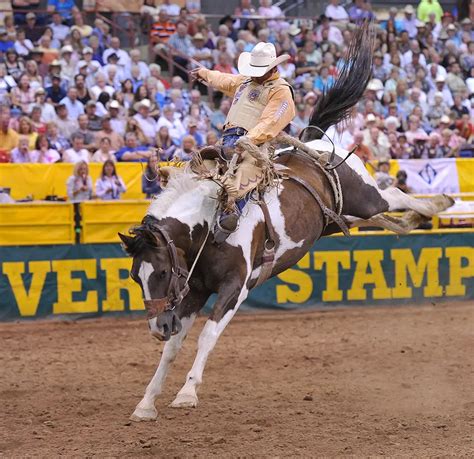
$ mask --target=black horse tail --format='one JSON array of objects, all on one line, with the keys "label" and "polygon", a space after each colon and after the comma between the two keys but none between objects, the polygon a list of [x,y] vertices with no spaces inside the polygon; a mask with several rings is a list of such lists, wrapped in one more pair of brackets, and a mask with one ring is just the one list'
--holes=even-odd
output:
[{"label": "black horse tail", "polygon": [[[331,126],[349,118],[353,107],[362,97],[372,74],[372,57],[374,45],[374,34],[370,24],[367,20],[361,27],[356,30],[349,47],[344,63],[334,84],[330,89],[325,90],[315,106],[309,121],[309,126],[315,126],[324,132]],[[322,138],[323,134],[318,130],[310,128],[306,130],[302,140],[307,141]]]}]

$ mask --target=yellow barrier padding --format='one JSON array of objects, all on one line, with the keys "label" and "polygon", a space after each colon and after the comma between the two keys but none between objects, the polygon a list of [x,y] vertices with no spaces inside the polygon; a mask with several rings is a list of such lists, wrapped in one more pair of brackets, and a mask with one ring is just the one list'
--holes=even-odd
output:
[{"label": "yellow barrier padding", "polygon": [[[21,199],[31,196],[36,200],[42,200],[48,195],[56,195],[60,197],[66,197],[66,182],[68,177],[72,175],[73,165],[65,163],[55,164],[0,164],[0,188],[11,188],[11,195],[13,199]],[[141,199],[145,197],[141,188],[142,172],[145,168],[147,164],[133,163],[117,163],[117,172],[123,180],[128,190],[122,196],[123,199]],[[94,189],[95,191],[95,182],[100,175],[102,168],[102,164],[92,162],[89,166],[89,172],[93,182]]]},{"label": "yellow barrier padding", "polygon": [[0,204],[0,246],[23,245],[56,244],[71,244],[75,242],[73,204],[67,203],[19,203],[17,204]]},{"label": "yellow barrier padding", "polygon": [[460,192],[464,193],[469,192],[474,192],[474,159],[464,158],[457,158],[456,161],[456,166],[457,168]]},{"label": "yellow barrier padding", "polygon": [[127,234],[130,227],[139,224],[143,218],[149,205],[149,201],[86,201],[81,204],[82,218],[82,227],[81,242],[86,243],[100,243],[119,242],[120,240],[117,234],[119,232]]}]

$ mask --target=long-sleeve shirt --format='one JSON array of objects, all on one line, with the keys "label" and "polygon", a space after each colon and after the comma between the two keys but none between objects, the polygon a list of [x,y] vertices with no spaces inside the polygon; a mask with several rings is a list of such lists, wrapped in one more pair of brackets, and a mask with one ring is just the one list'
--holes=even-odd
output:
[{"label": "long-sleeve shirt", "polygon": [[[290,87],[285,85],[278,85],[271,89],[268,102],[262,113],[258,122],[253,128],[248,131],[247,135],[254,143],[258,145],[274,138],[292,121],[296,113],[295,107]],[[199,71],[199,76],[209,83],[212,87],[222,92],[233,98],[239,87],[249,78],[248,77],[240,75],[225,74],[217,71],[212,71],[201,68]],[[267,82],[281,78],[277,72]]]},{"label": "long-sleeve shirt", "polygon": [[125,185],[120,177],[116,176],[110,177],[104,176],[98,178],[96,182],[96,194],[100,199],[105,200],[116,200],[120,199],[122,193],[126,191]]}]

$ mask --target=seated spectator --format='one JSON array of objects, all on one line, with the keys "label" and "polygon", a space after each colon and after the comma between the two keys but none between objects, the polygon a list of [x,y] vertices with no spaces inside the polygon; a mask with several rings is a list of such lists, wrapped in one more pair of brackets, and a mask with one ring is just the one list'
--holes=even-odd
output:
[{"label": "seated spectator", "polygon": [[92,198],[93,190],[91,177],[89,175],[89,169],[86,161],[79,161],[74,164],[73,175],[68,178],[66,184],[68,199],[73,202],[79,202],[88,200]]},{"label": "seated spectator", "polygon": [[121,177],[117,175],[114,161],[107,159],[103,165],[101,175],[96,182],[96,194],[99,199],[106,200],[118,200],[121,198],[121,194],[127,190]]},{"label": "seated spectator", "polygon": [[211,146],[213,146],[217,144],[219,140],[218,137],[214,131],[209,131],[206,136],[206,145]]},{"label": "seated spectator", "polygon": [[[6,58],[4,63],[7,72],[10,76],[16,80],[18,80],[24,72],[24,66],[23,62],[19,57],[18,53],[16,52],[14,48],[9,48],[11,49],[6,50],[5,55]],[[16,81],[14,85],[16,87]]]},{"label": "seated spectator", "polygon": [[50,100],[53,104],[55,106],[59,105],[66,96],[66,92],[61,86],[61,77],[58,75],[53,75],[51,78],[52,85],[50,87],[46,87],[45,91],[46,91],[47,100]]},{"label": "seated spectator", "polygon": [[67,92],[67,96],[63,98],[60,102],[60,104],[64,104],[66,106],[69,116],[73,119],[78,119],[79,115],[84,114],[84,106],[78,99],[78,95],[76,87],[70,87]]},{"label": "seated spectator", "polygon": [[321,92],[329,90],[333,85],[335,81],[334,77],[329,74],[329,69],[325,64],[320,67],[319,75],[314,80],[313,88],[316,90]]},{"label": "seated spectator", "polygon": [[379,188],[383,190],[391,186],[395,183],[395,179],[389,174],[390,170],[390,162],[385,160],[381,160],[383,161],[379,161],[378,166],[377,172],[375,174],[375,179]]},{"label": "seated spectator", "polygon": [[175,118],[174,113],[173,106],[168,105],[163,108],[162,116],[158,120],[157,129],[161,129],[161,126],[165,126],[168,128],[170,135],[175,142],[179,142],[185,133],[185,129],[180,120]]},{"label": "seated spectator", "polygon": [[192,119],[188,121],[188,127],[186,135],[183,138],[187,136],[190,136],[194,138],[197,147],[200,147],[204,145],[204,139],[202,135],[197,131],[197,128],[198,124],[196,120]]},{"label": "seated spectator", "polygon": [[80,133],[74,133],[71,137],[72,147],[66,150],[63,155],[63,162],[78,163],[76,162],[82,161],[89,162],[89,152],[84,147],[84,136]]},{"label": "seated spectator", "polygon": [[161,193],[162,189],[160,185],[160,177],[158,171],[158,160],[156,154],[151,154],[148,160],[147,166],[142,176],[142,191],[146,196],[147,200],[160,193]]},{"label": "seated spectator", "polygon": [[121,162],[125,161],[130,162],[147,162],[152,153],[152,152],[147,146],[138,144],[138,140],[136,134],[132,132],[128,132],[125,136],[125,146],[120,149],[115,154],[117,161]]},{"label": "seated spectator", "polygon": [[48,164],[53,163],[60,161],[61,157],[58,151],[52,148],[51,147],[47,138],[46,135],[39,135],[36,141],[35,149],[30,154],[31,162],[38,163],[44,163]]},{"label": "seated spectator", "polygon": [[176,145],[170,137],[168,128],[166,126],[162,126],[158,131],[156,136],[155,143],[159,151],[159,161],[169,161],[173,157],[177,147]]},{"label": "seated spectator", "polygon": [[215,111],[211,116],[210,121],[211,128],[220,136],[222,134],[226,118],[231,106],[231,102],[227,98],[223,98],[220,103],[219,110]]},{"label": "seated spectator", "polygon": [[424,132],[417,132],[413,137],[413,150],[411,158],[416,159],[426,159],[428,156],[428,152],[426,143],[428,139],[428,135]]},{"label": "seated spectator", "polygon": [[78,117],[78,128],[75,132],[83,135],[84,143],[83,147],[91,152],[96,150],[97,146],[96,145],[96,140],[95,133],[90,130],[88,126],[89,126],[89,122],[88,118],[86,114],[83,114]]},{"label": "seated spectator", "polygon": [[349,21],[349,16],[343,6],[339,5],[339,0],[329,0],[329,4],[325,10],[325,16],[334,21]]},{"label": "seated spectator", "polygon": [[88,121],[87,124],[87,129],[93,133],[100,131],[102,126],[102,120],[96,113],[97,104],[93,99],[87,102],[85,109],[85,113]]},{"label": "seated spectator", "polygon": [[103,163],[108,160],[115,162],[117,161],[115,155],[115,151],[112,147],[110,138],[105,136],[100,138],[99,142],[99,148],[93,155],[91,159],[92,162],[98,162]]},{"label": "seated spectator", "polygon": [[24,74],[20,78],[18,85],[11,90],[11,100],[13,105],[21,108],[23,113],[28,113],[30,104],[34,103],[34,94],[35,90],[31,87],[30,82],[28,75]]},{"label": "seated spectator", "polygon": [[150,116],[150,112],[151,104],[149,99],[144,99],[133,106],[138,113],[133,116],[133,118],[138,124],[141,128],[146,137],[146,144],[153,144],[154,142],[157,131],[157,124],[155,120]]},{"label": "seated spectator", "polygon": [[34,106],[40,108],[40,119],[42,123],[49,123],[56,120],[57,116],[53,105],[46,102],[46,92],[44,88],[38,88],[35,92],[35,100],[34,104],[31,108]]},{"label": "seated spectator", "polygon": [[69,118],[67,107],[63,104],[59,104],[56,108],[56,112],[57,116],[56,123],[60,135],[64,137],[67,141],[70,139],[72,134],[77,131],[78,127],[77,121]]},{"label": "seated spectator", "polygon": [[66,149],[70,148],[70,143],[66,138],[59,134],[58,128],[56,123],[52,122],[53,123],[48,123],[47,128],[47,137],[52,149],[56,150],[62,155]]},{"label": "seated spectator", "polygon": [[123,147],[124,143],[123,136],[121,135],[112,128],[111,120],[110,116],[107,115],[102,118],[102,129],[95,134],[95,141],[99,144],[101,139],[107,137],[110,142],[112,150],[116,151]]},{"label": "seated spectator", "polygon": [[31,152],[29,146],[29,138],[26,136],[20,136],[18,146],[11,151],[11,163],[29,163],[33,162],[31,159]]},{"label": "seated spectator", "polygon": [[39,134],[43,134],[43,136],[46,132],[47,127],[45,122],[41,121],[41,107],[36,105],[33,105],[31,109],[30,118],[33,128],[34,131]]},{"label": "seated spectator", "polygon": [[194,137],[188,135],[183,138],[182,143],[182,147],[177,149],[174,154],[174,160],[183,161],[189,161],[197,150],[197,146]]},{"label": "seated spectator", "polygon": [[412,193],[412,189],[408,186],[407,181],[407,175],[406,171],[402,170],[399,170],[396,175],[396,180],[394,186],[399,189],[405,193]]},{"label": "seated spectator", "polygon": [[441,136],[437,133],[436,132],[432,132],[429,136],[427,148],[427,157],[430,159],[442,158],[444,155],[442,150],[440,147]]},{"label": "seated spectator", "polygon": [[[62,23],[63,19],[60,11],[56,10],[51,14],[51,22],[49,26],[53,32],[54,38],[62,42],[66,39],[70,32],[70,27]],[[65,4],[69,2],[67,0],[61,3]],[[70,10],[65,14],[69,14],[71,10]],[[49,4],[47,8],[50,8]],[[60,1],[57,2],[60,3]]]},{"label": "seated spectator", "polygon": [[[31,40],[27,39],[24,30],[20,29],[17,32],[17,36],[16,40],[14,44],[14,50],[16,51],[17,55],[26,58],[34,48],[34,45]],[[18,68],[18,63],[13,65]],[[7,60],[8,58],[8,52],[7,54]]]},{"label": "seated spectator", "polygon": [[18,128],[18,132],[20,136],[24,136],[28,138],[29,142],[29,149],[32,150],[35,148],[36,141],[38,136],[38,134],[34,129],[32,122],[29,117],[25,116],[21,116],[19,120]]},{"label": "seated spectator", "polygon": [[376,127],[371,127],[369,133],[369,138],[367,144],[368,147],[371,151],[375,159],[380,160],[387,160],[390,158],[389,151],[389,146],[387,137]]}]

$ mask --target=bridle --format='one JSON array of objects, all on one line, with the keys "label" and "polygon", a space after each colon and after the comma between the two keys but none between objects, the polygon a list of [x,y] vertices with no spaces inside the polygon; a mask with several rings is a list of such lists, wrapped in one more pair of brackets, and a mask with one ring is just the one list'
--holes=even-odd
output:
[{"label": "bridle", "polygon": [[[147,311],[147,319],[151,319],[166,311],[173,311],[183,300],[190,290],[189,283],[190,278],[206,244],[210,233],[210,226],[208,226],[207,234],[204,239],[189,271],[182,268],[179,264],[176,245],[166,230],[158,224],[158,219],[148,214],[142,221],[143,224],[150,228],[158,243],[160,242],[157,233],[161,235],[165,241],[168,252],[171,262],[171,278],[167,289],[167,293],[165,297],[157,299],[144,300],[144,304]],[[180,288],[179,282],[181,278],[185,279],[184,287]]]},{"label": "bridle", "polygon": [[[156,317],[161,313],[174,310],[179,305],[190,290],[188,282],[190,275],[187,270],[182,268],[179,263],[176,246],[173,240],[165,229],[155,223],[155,218],[151,216],[146,216],[142,222],[150,226],[158,242],[159,241],[157,233],[161,235],[165,241],[168,252],[171,262],[171,278],[167,289],[167,293],[165,297],[157,299],[144,300],[144,304],[147,311],[147,320]],[[185,278],[185,284],[181,289],[178,282],[181,278]]]}]

